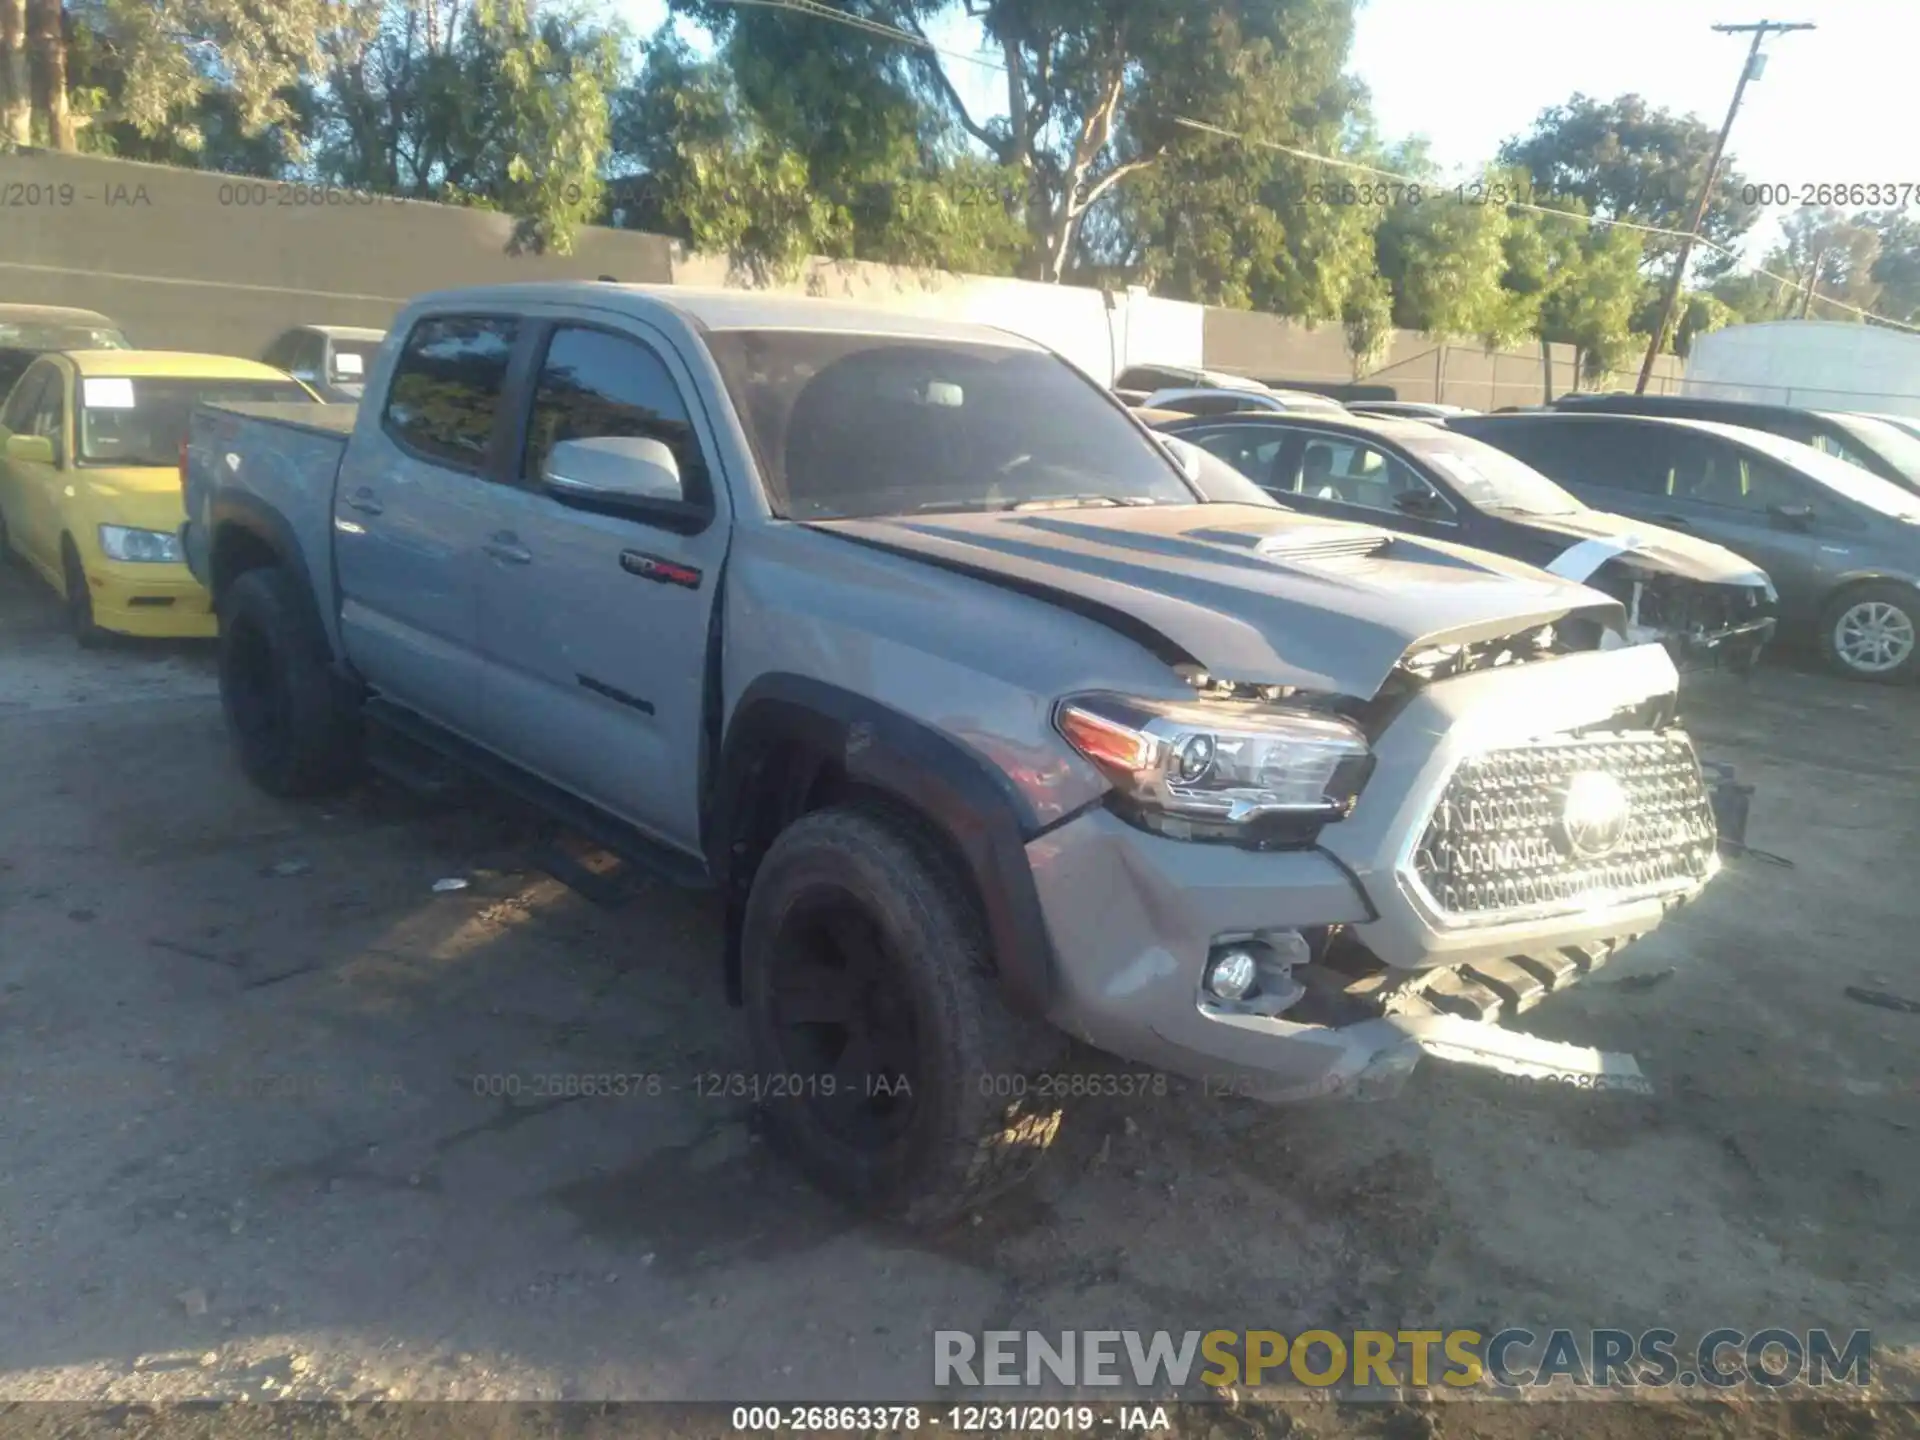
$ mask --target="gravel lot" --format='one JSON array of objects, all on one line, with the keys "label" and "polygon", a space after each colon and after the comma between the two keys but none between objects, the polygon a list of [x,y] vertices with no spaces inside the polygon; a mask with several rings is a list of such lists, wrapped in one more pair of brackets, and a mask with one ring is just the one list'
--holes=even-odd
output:
[{"label": "gravel lot", "polygon": [[[1793,862],[1736,861],[1701,902],[1586,986],[1529,1017],[1541,1034],[1634,1052],[1658,1087],[1652,1098],[1582,1097],[1429,1065],[1397,1102],[1280,1110],[1199,1096],[1092,1102],[1072,1117],[1059,1159],[1027,1196],[933,1241],[851,1223],[764,1157],[743,1102],[704,1095],[695,1077],[742,1066],[742,1030],[719,992],[717,917],[701,897],[644,887],[622,908],[597,907],[540,872],[541,826],[492,803],[439,807],[374,786],[330,805],[282,805],[250,790],[228,756],[204,651],[76,651],[38,587],[9,571],[0,587],[0,1400],[328,1395],[424,1398],[929,1399],[934,1328],[1674,1327],[1872,1327],[1883,1363],[1919,1341],[1920,1017],[1851,1000],[1848,985],[1919,998],[1920,693],[1847,686],[1779,666],[1744,684],[1712,678],[1688,705],[1704,748],[1758,786],[1749,842]],[[659,1094],[560,1100],[488,1095],[501,1076],[656,1075]],[[1510,1406],[1480,1405],[1444,1433],[1502,1433]],[[1315,1433],[1377,1433],[1331,1412]]]}]

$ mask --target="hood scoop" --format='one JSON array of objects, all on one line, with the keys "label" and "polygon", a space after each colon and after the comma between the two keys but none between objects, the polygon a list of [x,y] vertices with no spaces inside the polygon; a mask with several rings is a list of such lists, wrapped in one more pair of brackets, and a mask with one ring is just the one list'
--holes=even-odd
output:
[{"label": "hood scoop", "polygon": [[1304,530],[1278,533],[1262,538],[1254,548],[1260,555],[1291,560],[1309,560],[1373,556],[1391,544],[1392,536],[1387,532],[1356,527],[1342,529],[1341,533],[1317,534]]},{"label": "hood scoop", "polygon": [[1192,532],[1192,538],[1284,561],[1305,561],[1367,557],[1383,551],[1394,539],[1390,532],[1344,522],[1322,521],[1316,517],[1303,524],[1298,522],[1280,530],[1246,527],[1200,529]]}]

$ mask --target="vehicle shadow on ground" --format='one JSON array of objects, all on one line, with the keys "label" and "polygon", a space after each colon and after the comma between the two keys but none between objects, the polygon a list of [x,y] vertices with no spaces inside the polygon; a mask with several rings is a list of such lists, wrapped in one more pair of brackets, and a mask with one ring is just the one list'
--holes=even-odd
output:
[{"label": "vehicle shadow on ground", "polygon": [[[1795,868],[1733,864],[1704,900],[1530,1028],[1639,1054],[1661,1087],[1645,1100],[1578,1095],[1434,1069],[1394,1103],[1270,1109],[1181,1083],[1078,1103],[1048,1169],[1022,1194],[937,1236],[911,1235],[847,1216],[773,1158],[731,1076],[749,1073],[742,1025],[722,996],[718,915],[707,898],[644,881],[615,909],[595,904],[544,873],[546,826],[503,800],[433,804],[376,782],[324,804],[281,804],[244,786],[205,695],[5,716],[9,767],[0,778],[0,1052],[3,1074],[0,1347],[10,1393],[114,1398],[248,1394],[925,1399],[935,1330],[1382,1326],[1870,1324],[1889,1341],[1920,1330],[1911,1250],[1913,1019],[1846,1000],[1847,983],[1920,990],[1908,944],[1920,897],[1888,887],[1916,839],[1912,696],[1765,668],[1750,681],[1691,684],[1687,705],[1703,738],[1757,784],[1752,839]],[[1075,1071],[1145,1073],[1078,1051]]]}]

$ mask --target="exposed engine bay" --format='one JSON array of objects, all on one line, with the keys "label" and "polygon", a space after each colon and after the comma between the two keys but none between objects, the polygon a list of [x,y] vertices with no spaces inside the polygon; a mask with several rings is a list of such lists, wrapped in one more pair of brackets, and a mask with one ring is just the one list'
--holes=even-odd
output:
[{"label": "exposed engine bay", "polygon": [[1626,631],[1622,643],[1663,642],[1681,669],[1723,668],[1743,673],[1754,665],[1776,629],[1772,589],[1758,579],[1748,582],[1710,582],[1680,576],[1621,555],[1601,566],[1585,583],[1619,601],[1626,612]]}]

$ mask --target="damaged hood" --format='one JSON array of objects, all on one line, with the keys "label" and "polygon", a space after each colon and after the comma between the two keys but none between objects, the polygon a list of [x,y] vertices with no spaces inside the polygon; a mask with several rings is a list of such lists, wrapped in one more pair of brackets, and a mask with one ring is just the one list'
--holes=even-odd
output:
[{"label": "damaged hood", "polygon": [[[1626,554],[1633,562],[1652,570],[1704,583],[1766,585],[1766,576],[1752,562],[1713,542],[1647,522],[1604,511],[1588,509],[1566,514],[1502,514],[1542,534],[1567,537],[1568,549],[1554,565],[1555,573],[1582,580],[1617,555]],[[1585,546],[1575,556],[1574,546]]]},{"label": "damaged hood", "polygon": [[1171,664],[1192,662],[1219,679],[1371,698],[1411,648],[1495,639],[1581,611],[1619,629],[1623,614],[1615,601],[1582,585],[1485,552],[1335,521],[1247,505],[1211,504],[942,515],[810,522],[811,528],[927,562],[1060,604],[1129,634]]}]

